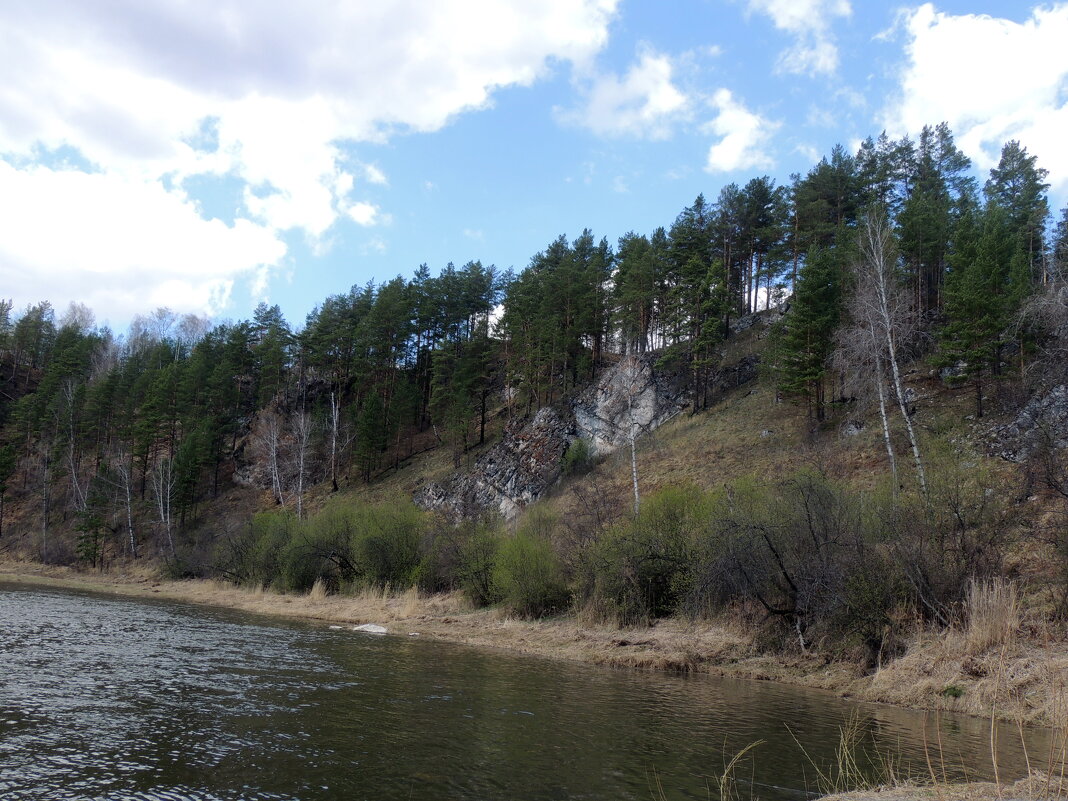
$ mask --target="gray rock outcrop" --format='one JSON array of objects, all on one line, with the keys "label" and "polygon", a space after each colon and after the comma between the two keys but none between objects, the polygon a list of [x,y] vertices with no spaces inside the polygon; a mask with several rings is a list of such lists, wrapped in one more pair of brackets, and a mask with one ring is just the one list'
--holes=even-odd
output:
[{"label": "gray rock outcrop", "polygon": [[528,423],[517,422],[507,426],[502,440],[478,458],[471,470],[457,473],[445,482],[431,482],[420,488],[414,495],[415,502],[422,507],[442,511],[451,516],[473,516],[489,510],[497,511],[507,519],[513,518],[522,507],[538,499],[559,477],[562,458],[573,438],[571,421],[566,421],[550,406],[539,410]]},{"label": "gray rock outcrop", "polygon": [[543,496],[559,479],[564,454],[576,438],[587,440],[591,457],[603,456],[628,443],[632,427],[639,436],[658,427],[679,412],[685,405],[682,389],[671,378],[654,369],[657,356],[652,353],[625,357],[602,373],[598,381],[583,392],[561,412],[552,407],[541,408],[529,421],[517,421],[508,426],[501,441],[480,456],[470,470],[457,473],[445,481],[425,484],[414,495],[415,502],[425,508],[439,510],[453,517],[477,515],[488,510],[498,512],[507,519],[515,517],[522,508]]},{"label": "gray rock outcrop", "polygon": [[1007,460],[1018,462],[1024,461],[1036,450],[1042,447],[1063,448],[1068,447],[1068,384],[1058,384],[1047,391],[1036,395],[1027,403],[1012,422],[996,431],[994,450]]},{"label": "gray rock outcrop", "polygon": [[636,436],[655,429],[679,412],[685,405],[681,390],[671,380],[654,369],[656,356],[652,354],[625,356],[616,365],[603,372],[599,380],[580,395],[572,405],[575,434],[589,442],[591,456],[597,457],[605,455],[628,443],[633,428]]}]

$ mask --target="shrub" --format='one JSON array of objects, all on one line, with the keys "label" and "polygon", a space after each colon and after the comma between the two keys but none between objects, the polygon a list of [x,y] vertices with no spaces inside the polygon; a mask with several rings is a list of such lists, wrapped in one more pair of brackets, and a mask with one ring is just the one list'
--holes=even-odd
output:
[{"label": "shrub", "polygon": [[291,530],[295,521],[288,512],[272,512],[256,514],[250,524],[251,541],[245,555],[244,583],[255,587],[264,588],[278,584],[288,552],[288,547]]},{"label": "shrub", "polygon": [[593,580],[592,594],[599,607],[614,610],[621,625],[647,623],[650,619],[678,612],[679,601],[689,589],[696,538],[705,525],[706,496],[693,487],[668,487],[646,498],[638,517],[614,528],[595,546],[592,560]]},{"label": "shrub", "polygon": [[364,508],[359,520],[357,553],[361,572],[366,580],[377,586],[411,587],[416,577],[416,570],[422,559],[421,547],[423,531],[426,525],[426,516],[408,500],[395,503],[386,503]]},{"label": "shrub", "polygon": [[456,577],[458,584],[474,605],[479,606],[490,605],[500,600],[499,590],[493,580],[494,569],[502,540],[500,528],[495,525],[479,524],[473,528],[460,546],[459,560],[456,569]]},{"label": "shrub", "polygon": [[589,471],[593,465],[593,461],[588,441],[580,437],[573,439],[563,457],[561,465],[561,471],[563,475],[569,477],[581,475]]},{"label": "shrub", "polygon": [[506,608],[525,617],[539,617],[563,610],[567,607],[569,598],[561,567],[551,548],[549,542],[524,531],[520,531],[514,537],[506,538],[501,542],[494,561],[492,576],[492,586]]}]

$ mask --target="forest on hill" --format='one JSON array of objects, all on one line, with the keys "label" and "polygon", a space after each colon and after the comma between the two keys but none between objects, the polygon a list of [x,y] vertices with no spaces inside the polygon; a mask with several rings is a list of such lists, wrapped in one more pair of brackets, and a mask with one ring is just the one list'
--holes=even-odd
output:
[{"label": "forest on hill", "polygon": [[[970,387],[976,419],[990,413],[990,387],[999,382],[1020,386],[1019,403],[1065,380],[1065,281],[1068,276],[1068,209],[1052,214],[1039,158],[1012,140],[982,186],[944,123],[924,128],[917,139],[868,138],[854,155],[841,148],[782,186],[766,176],[723,187],[713,200],[699,195],[669,226],[624,234],[615,245],[589,231],[554,239],[517,274],[475,261],[360,286],[327,298],[298,325],[284,319],[278,307],[261,304],[250,320],[214,324],[196,316],[146,310],[123,335],[95,325],[91,310],[77,304],[58,314],[46,300],[20,311],[0,302],[0,550],[40,559],[96,566],[119,559],[154,559],[180,575],[214,572],[238,581],[305,591],[319,579],[335,590],[358,582],[462,589],[482,604],[509,599],[519,611],[534,615],[595,601],[606,614],[631,621],[722,606],[744,596],[807,641],[807,627],[845,614],[843,626],[881,653],[894,606],[909,602],[929,619],[946,621],[976,575],[999,575],[1003,554],[987,535],[1004,520],[991,515],[969,518],[939,493],[903,374],[918,359],[943,369],[947,383]],[[865,402],[881,429],[889,488],[885,508],[808,474],[778,489],[737,486],[718,496],[679,486],[650,499],[638,515],[561,552],[536,519],[518,535],[505,536],[498,520],[434,521],[413,506],[332,505],[322,499],[380,480],[428,448],[448,451],[455,465],[492,435],[494,415],[514,420],[574,396],[607,364],[625,355],[656,352],[659,366],[682,377],[694,415],[710,407],[712,384],[739,317],[789,304],[770,336],[762,358],[779,395],[805,409],[813,432],[846,400]],[[235,483],[253,487],[270,504],[225,537],[202,531]],[[874,508],[895,510],[874,520]]]}]

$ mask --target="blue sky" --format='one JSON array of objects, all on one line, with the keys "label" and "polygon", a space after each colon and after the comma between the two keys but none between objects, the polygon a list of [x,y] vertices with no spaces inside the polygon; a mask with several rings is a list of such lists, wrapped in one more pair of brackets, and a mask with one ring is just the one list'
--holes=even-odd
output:
[{"label": "blue sky", "polygon": [[621,234],[667,225],[699,192],[713,198],[724,184],[766,174],[783,183],[841,143],[852,151],[865,136],[915,134],[923,124],[947,120],[983,178],[1006,139],[1019,138],[1050,172],[1052,203],[1059,210],[1068,195],[1068,3],[950,1],[899,6],[855,0],[434,0],[186,3],[175,0],[15,0],[0,8],[0,291],[18,308],[47,298],[61,314],[71,300],[86,304],[117,330],[159,306],[218,319],[247,317],[257,302],[277,303],[297,327],[316,303],[353,285],[475,259],[517,270],[561,232],[574,238],[585,226],[614,243]]}]

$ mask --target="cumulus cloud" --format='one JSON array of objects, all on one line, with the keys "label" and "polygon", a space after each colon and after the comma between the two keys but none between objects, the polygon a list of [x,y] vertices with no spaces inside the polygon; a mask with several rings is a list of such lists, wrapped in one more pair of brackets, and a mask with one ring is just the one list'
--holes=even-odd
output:
[{"label": "cumulus cloud", "polygon": [[366,227],[373,226],[382,223],[388,224],[389,220],[388,215],[383,215],[377,206],[368,202],[361,201],[356,203],[349,207],[347,211],[348,216],[359,225]]},{"label": "cumulus cloud", "polygon": [[193,202],[159,183],[72,170],[53,170],[39,165],[20,170],[0,160],[0,217],[4,222],[4,235],[0,239],[0,283],[21,302],[49,299],[59,308],[76,299],[105,314],[143,312],[159,306],[216,313],[226,305],[235,280],[260,266],[280,263],[287,247],[269,229],[245,219],[229,226],[218,220],[204,220]]},{"label": "cumulus cloud", "polygon": [[906,62],[900,77],[900,94],[883,112],[883,123],[894,133],[916,132],[924,125],[948,121],[960,147],[983,169],[996,164],[1003,143],[1018,138],[1050,173],[1050,181],[1068,189],[1068,150],[1064,149],[1068,120],[1068,3],[1036,8],[1024,23],[977,14],[955,15],[940,13],[929,2],[910,13],[904,21]]},{"label": "cumulus cloud", "polygon": [[388,180],[385,174],[374,164],[367,164],[362,166],[365,178],[369,183],[379,185],[388,185]]},{"label": "cumulus cloud", "polygon": [[643,46],[639,51],[638,59],[622,77],[613,73],[595,75],[584,90],[585,104],[577,110],[556,112],[562,120],[582,126],[601,136],[628,136],[653,139],[663,139],[670,136],[674,124],[687,115],[690,103],[688,96],[676,86],[673,80],[674,67],[670,58]]},{"label": "cumulus cloud", "polygon": [[[261,263],[226,270],[224,283],[240,275],[260,275],[284,255],[283,235],[296,231],[314,241],[358,207],[349,194],[362,184],[386,185],[385,175],[374,165],[351,165],[344,148],[356,141],[382,141],[397,131],[434,132],[462,112],[483,108],[501,87],[531,84],[561,61],[587,68],[605,43],[618,0],[553,0],[532,4],[517,0],[444,0],[429,4],[413,0],[373,3],[318,0],[297,4],[269,0],[253,4],[235,0],[192,5],[165,0],[114,0],[105,8],[78,0],[40,0],[3,5],[0,19],[0,158],[33,195],[59,178],[42,169],[38,153],[66,147],[91,165],[100,199],[87,214],[104,216],[103,203],[138,194],[155,199],[135,218],[116,217],[106,236],[81,231],[83,245],[105,255],[123,235],[137,237],[132,220],[160,231],[172,224],[189,236],[181,252],[200,263],[216,263],[208,249],[221,246],[229,254],[249,231],[274,244],[254,249]],[[180,189],[188,177],[205,175],[237,179],[245,188],[239,225],[194,224],[186,214],[195,207]],[[63,203],[49,212],[51,239],[81,225],[74,208]],[[21,260],[22,250],[6,246],[1,270],[27,272],[39,263]],[[137,253],[143,275],[170,263],[162,248]],[[0,182],[0,206],[18,205],[11,181]],[[103,314],[142,311],[151,302],[140,296],[128,308],[102,307]],[[206,309],[209,278],[199,277],[196,311]]]},{"label": "cumulus cloud", "polygon": [[771,19],[776,28],[793,36],[795,40],[792,46],[780,54],[777,66],[780,71],[791,73],[812,75],[833,73],[838,67],[838,51],[831,29],[834,18],[851,16],[852,10],[849,0],[747,0],[748,10],[763,14]]},{"label": "cumulus cloud", "polygon": [[705,131],[719,137],[718,141],[710,147],[706,163],[706,170],[710,172],[727,172],[745,169],[764,169],[772,167],[774,160],[766,148],[780,123],[769,120],[749,110],[727,89],[720,89],[713,95],[712,104],[717,110],[717,116],[703,127]]}]

